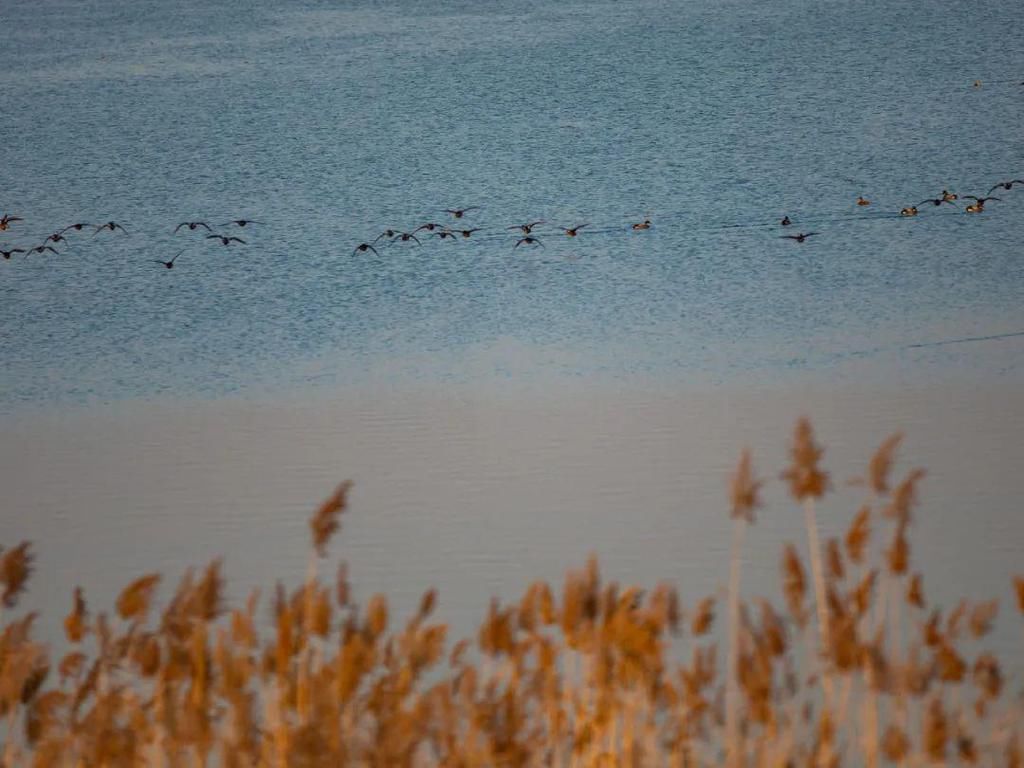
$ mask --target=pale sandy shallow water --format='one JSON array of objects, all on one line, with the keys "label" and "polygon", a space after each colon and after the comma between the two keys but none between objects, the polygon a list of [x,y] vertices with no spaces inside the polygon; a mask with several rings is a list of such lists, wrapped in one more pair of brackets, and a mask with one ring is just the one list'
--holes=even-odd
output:
[{"label": "pale sandy shallow water", "polygon": [[[308,549],[306,522],[312,507],[342,479],[355,480],[352,508],[328,561],[348,560],[359,595],[382,590],[407,610],[429,584],[441,589],[441,612],[460,632],[470,630],[492,596],[514,598],[533,578],[555,579],[596,551],[610,579],[649,585],[670,578],[689,600],[721,588],[726,578],[730,528],[725,508],[725,481],[742,445],[753,448],[757,470],[773,478],[784,465],[792,424],[801,413],[813,417],[839,492],[820,511],[824,532],[835,532],[848,522],[862,496],[845,486],[882,439],[897,429],[908,435],[899,468],[928,468],[912,541],[916,560],[929,576],[929,597],[951,603],[961,596],[998,596],[1011,607],[1009,578],[1021,568],[1020,466],[1024,466],[1024,407],[1015,378],[852,385],[808,376],[792,384],[668,386],[663,382],[564,382],[557,388],[443,386],[350,391],[290,400],[134,403],[30,413],[6,419],[0,449],[0,483],[7,501],[1,539],[36,541],[40,556],[29,602],[45,611],[44,631],[53,634],[76,583],[108,601],[133,576],[154,569],[177,575],[187,566],[224,554],[233,596],[280,578],[295,584],[304,574]],[[780,546],[787,540],[803,541],[802,517],[775,480],[746,552],[748,592],[774,594]],[[997,643],[1017,654],[1017,626],[1009,611]]]}]

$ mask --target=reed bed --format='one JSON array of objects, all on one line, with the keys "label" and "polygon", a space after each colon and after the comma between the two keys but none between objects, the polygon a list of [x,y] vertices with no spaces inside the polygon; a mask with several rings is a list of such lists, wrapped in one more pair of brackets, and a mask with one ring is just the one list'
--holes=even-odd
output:
[{"label": "reed bed", "polygon": [[[392,627],[387,599],[377,594],[361,605],[354,598],[344,563],[329,580],[321,576],[324,558],[348,505],[349,483],[342,484],[310,519],[312,545],[307,578],[291,591],[278,584],[264,616],[257,593],[239,607],[226,607],[221,562],[187,573],[157,611],[158,573],[143,575],[123,589],[110,611],[91,612],[82,590],[75,590],[64,625],[68,649],[59,657],[32,639],[34,613],[13,617],[33,566],[28,542],[3,552],[0,563],[4,623],[0,640],[0,709],[3,765],[70,766],[322,766],[658,766],[1021,765],[1024,712],[996,656],[982,647],[998,613],[996,601],[962,602],[946,611],[928,603],[922,574],[912,569],[909,536],[922,471],[891,479],[898,435],[883,442],[859,480],[865,498],[841,537],[819,541],[816,506],[833,488],[809,422],[801,420],[791,442],[791,464],[780,476],[805,517],[808,541],[787,546],[781,555],[782,600],[743,597],[741,548],[760,504],[762,484],[745,452],[732,478],[729,506],[735,530],[727,590],[685,608],[668,582],[646,590],[605,581],[595,558],[567,574],[560,589],[537,581],[514,603],[492,602],[474,637],[450,642],[446,625],[432,618],[437,594],[427,590],[414,616]],[[1024,613],[1024,578],[1014,578],[1018,611]],[[719,614],[726,618],[724,630],[712,629]]]}]

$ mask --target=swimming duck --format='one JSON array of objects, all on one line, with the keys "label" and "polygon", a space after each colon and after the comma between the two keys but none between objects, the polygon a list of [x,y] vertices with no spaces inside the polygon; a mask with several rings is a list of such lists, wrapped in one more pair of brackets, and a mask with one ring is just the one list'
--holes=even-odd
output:
[{"label": "swimming duck", "polygon": [[636,223],[632,224],[632,230],[637,231],[649,229],[651,226],[651,222],[649,219],[645,219],[642,223]]},{"label": "swimming duck", "polygon": [[946,202],[952,202],[958,200],[958,195],[950,192],[948,190],[944,189],[941,194],[942,200]]},{"label": "swimming duck", "polygon": [[932,198],[921,201],[916,205],[923,205],[927,203],[930,203],[937,207],[944,203],[946,203],[957,207],[956,204],[949,200],[944,197],[937,198]]},{"label": "swimming duck", "polygon": [[900,215],[908,217],[918,215],[918,210],[916,206],[901,208]]},{"label": "swimming duck", "polygon": [[870,206],[871,202],[862,196],[858,196],[856,203],[859,206]]},{"label": "swimming duck", "polygon": [[983,209],[987,201],[992,200],[1001,201],[1001,199],[997,197],[985,196],[987,197],[979,197],[971,195],[965,195],[964,198],[967,199],[972,199],[976,201],[976,206],[979,211]]},{"label": "swimming duck", "polygon": [[792,222],[788,215],[785,215],[781,221],[780,220],[780,225],[783,226],[790,226]]}]

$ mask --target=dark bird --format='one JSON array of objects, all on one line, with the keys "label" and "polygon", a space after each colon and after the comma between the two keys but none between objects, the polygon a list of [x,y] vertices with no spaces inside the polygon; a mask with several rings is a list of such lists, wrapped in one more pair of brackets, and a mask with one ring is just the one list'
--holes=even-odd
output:
[{"label": "dark bird", "polygon": [[636,223],[632,224],[632,230],[637,231],[649,229],[651,226],[651,222],[649,219],[645,219],[642,223]]},{"label": "dark bird", "polygon": [[207,223],[200,221],[181,222],[174,230],[175,235],[182,227],[188,227],[189,231],[193,231],[199,227],[204,227],[209,232],[213,232]]},{"label": "dark bird", "polygon": [[3,217],[0,217],[0,231],[7,231],[11,223],[24,220],[20,217],[8,215],[4,215]]},{"label": "dark bird", "polygon": [[926,203],[930,203],[937,207],[944,203],[957,207],[955,203],[942,197],[935,198],[927,199],[922,201],[917,204],[918,206],[923,205]]},{"label": "dark bird", "polygon": [[467,238],[471,237],[472,233],[477,231],[481,228],[471,228],[473,229],[455,230],[455,231],[460,234],[463,238]]},{"label": "dark bird", "polygon": [[217,226],[227,226],[233,224],[243,228],[251,224],[264,224],[264,222],[254,220],[242,219],[234,220]]},{"label": "dark bird", "polygon": [[800,233],[796,235],[790,235],[780,236],[780,239],[791,239],[799,243],[803,243],[806,238],[820,233],[814,232],[810,232],[808,233]]},{"label": "dark bird", "polygon": [[900,209],[900,215],[902,216],[909,217],[918,215],[918,210],[916,206],[910,206]]},{"label": "dark bird", "polygon": [[95,228],[94,236],[101,231],[106,230],[113,232],[117,229],[119,229],[127,234],[127,230],[122,226],[112,221],[100,225]]},{"label": "dark bird", "polygon": [[439,224],[431,222],[429,222],[420,226],[413,230],[413,234],[414,233],[424,230],[431,232],[443,229],[443,226]]},{"label": "dark bird", "polygon": [[870,206],[871,202],[862,196],[858,196],[856,203],[859,206]]},{"label": "dark bird", "polygon": [[379,254],[376,250],[371,244],[364,242],[355,247],[352,255],[354,255],[358,252],[372,251],[375,255],[379,256]]},{"label": "dark bird", "polygon": [[526,235],[528,235],[532,232],[533,228],[540,224],[545,223],[543,220],[533,222],[519,225],[515,225],[505,228],[511,230],[517,229],[521,231]]},{"label": "dark bird", "polygon": [[1020,184],[1024,185],[1024,180],[1017,179],[1007,181],[998,183],[991,188],[988,192],[988,194],[998,189],[1003,189],[1007,191],[1011,190],[1014,184]]},{"label": "dark bird", "polygon": [[463,218],[465,213],[471,210],[475,210],[479,208],[478,206],[471,206],[461,209],[442,209],[447,213],[451,214],[454,218],[458,219]]},{"label": "dark bird", "polygon": [[0,255],[2,255],[5,260],[9,260],[12,254],[19,253],[25,253],[25,249],[15,248],[9,250],[0,250]]},{"label": "dark bird", "polygon": [[945,189],[944,188],[941,194],[941,198],[945,201],[950,202],[956,201],[959,197],[954,193],[952,193]]},{"label": "dark bird", "polygon": [[431,233],[438,238],[443,239],[450,238],[454,240],[456,239],[456,233],[449,231],[438,231],[438,232]]},{"label": "dark bird", "polygon": [[206,239],[213,239],[220,240],[221,244],[225,246],[229,246],[231,242],[237,242],[242,244],[246,244],[246,241],[238,237],[232,236],[227,236],[216,234],[206,235]]},{"label": "dark bird", "polygon": [[400,234],[397,230],[387,229],[375,238],[373,241],[374,244],[380,240],[385,238],[390,239],[394,238],[396,235]]},{"label": "dark bird", "polygon": [[185,250],[181,250],[169,261],[157,260],[152,260],[156,263],[164,265],[168,269],[172,269],[175,261]]},{"label": "dark bird", "polygon": [[788,215],[785,215],[781,221],[780,220],[780,225],[783,226],[788,226],[792,223]]},{"label": "dark bird", "polygon": [[421,241],[413,234],[409,233],[401,233],[391,240],[394,242],[401,240],[403,242],[407,242],[411,240],[415,241],[419,245],[421,245]]},{"label": "dark bird", "polygon": [[518,247],[522,244],[531,245],[544,247],[542,242],[538,238],[530,236],[526,236],[517,240],[514,249]]},{"label": "dark bird", "polygon": [[572,228],[559,227],[567,236],[572,237],[576,237],[580,229],[589,225],[588,223],[584,223],[576,226]]},{"label": "dark bird", "polygon": [[60,230],[59,234],[63,234],[67,232],[72,230],[81,232],[84,228],[92,226],[91,223],[81,222],[74,224],[70,225]]},{"label": "dark bird", "polygon": [[51,243],[56,244],[62,242],[69,243],[69,241],[65,238],[61,232],[57,232],[50,235],[44,240],[44,244]]},{"label": "dark bird", "polygon": [[60,253],[53,248],[47,245],[41,245],[28,249],[25,255],[37,254],[41,254],[48,251],[56,255]]},{"label": "dark bird", "polygon": [[[964,195],[963,197],[966,199],[972,199],[976,201],[975,204],[978,210],[983,209],[986,202],[992,200],[1001,201],[1001,199],[997,197],[988,196],[984,197],[979,197],[971,195]],[[968,207],[974,207],[973,205]]]}]

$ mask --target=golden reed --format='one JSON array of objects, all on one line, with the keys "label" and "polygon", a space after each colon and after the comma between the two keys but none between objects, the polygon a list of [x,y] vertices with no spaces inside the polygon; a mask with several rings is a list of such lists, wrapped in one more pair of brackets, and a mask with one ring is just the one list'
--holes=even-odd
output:
[{"label": "golden reed", "polygon": [[[342,484],[311,518],[312,550],[306,582],[290,593],[278,584],[269,622],[257,619],[257,593],[241,607],[225,607],[220,561],[186,573],[160,612],[154,607],[160,574],[143,575],[120,592],[112,612],[91,613],[79,588],[63,625],[69,649],[59,658],[31,638],[35,613],[11,618],[32,570],[32,550],[27,542],[0,554],[3,622],[0,638],[0,757],[4,766],[658,766],[1021,765],[1024,712],[995,655],[978,646],[996,619],[997,602],[960,603],[947,613],[928,603],[922,574],[911,569],[909,534],[922,471],[914,470],[895,483],[890,479],[899,436],[884,441],[859,482],[866,496],[843,537],[819,542],[815,506],[832,488],[810,425],[802,419],[795,430],[789,467],[780,475],[806,515],[808,558],[791,544],[781,553],[782,603],[742,599],[740,557],[746,528],[754,524],[763,484],[745,451],[733,476],[730,498],[734,530],[723,639],[712,633],[719,599],[707,596],[686,612],[671,584],[644,590],[603,581],[595,559],[567,575],[560,592],[538,581],[514,604],[493,601],[474,638],[449,645],[446,625],[431,619],[437,595],[428,589],[414,617],[392,628],[386,599],[378,594],[361,606],[353,600],[344,564],[331,584],[320,580],[320,562],[348,504],[349,483]],[[1014,579],[1019,611],[1024,614],[1024,578]]]}]

